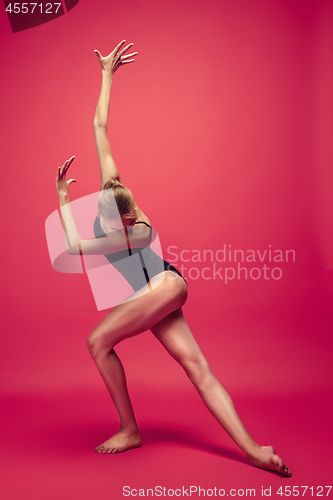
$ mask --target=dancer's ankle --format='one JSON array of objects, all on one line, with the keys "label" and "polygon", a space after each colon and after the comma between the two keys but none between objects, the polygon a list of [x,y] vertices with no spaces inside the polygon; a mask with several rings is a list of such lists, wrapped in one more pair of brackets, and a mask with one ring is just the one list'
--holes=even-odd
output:
[{"label": "dancer's ankle", "polygon": [[257,455],[261,448],[261,446],[254,442],[253,442],[244,449],[243,450],[244,454],[251,460],[255,458]]},{"label": "dancer's ankle", "polygon": [[140,434],[139,430],[137,425],[131,424],[127,425],[121,424],[120,427],[119,432],[124,432],[131,435],[134,434]]}]

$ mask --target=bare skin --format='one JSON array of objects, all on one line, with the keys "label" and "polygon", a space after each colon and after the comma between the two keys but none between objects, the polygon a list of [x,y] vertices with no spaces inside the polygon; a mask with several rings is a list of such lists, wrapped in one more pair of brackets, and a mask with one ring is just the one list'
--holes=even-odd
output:
[{"label": "bare skin", "polygon": [[118,433],[94,449],[99,453],[120,453],[126,451],[130,449],[137,448],[142,446],[142,440],[141,435],[139,431],[130,432],[123,430],[119,430]]},{"label": "bare skin", "polygon": [[[121,363],[114,350],[114,346],[124,339],[149,329],[173,357],[182,367],[196,388],[207,408],[255,466],[281,473],[285,476],[290,476],[291,472],[275,453],[273,447],[262,447],[253,441],[239,418],[229,395],[215,378],[191,332],[179,305],[186,301],[187,289],[185,282],[179,277],[174,278],[171,272],[167,271],[163,282],[150,292],[140,291],[130,304],[121,304],[108,313],[102,322],[102,330],[99,324],[88,339],[88,346],[119,413],[121,424],[120,431],[94,450],[100,453],[117,453],[141,446],[141,438],[127,390],[125,375]],[[153,285],[160,275],[150,280]],[[142,316],[142,311],[147,311],[151,314]],[[175,308],[174,310],[165,315],[166,310]]]},{"label": "bare skin", "polygon": [[[96,452],[106,454],[116,454],[142,446],[142,440],[128,392],[124,369],[114,349],[119,342],[150,329],[153,334],[174,359],[180,364],[198,392],[209,411],[253,464],[257,467],[279,473],[287,477],[292,476],[289,468],[285,465],[272,446],[259,446],[248,433],[240,419],[229,395],[214,376],[196,341],[183,315],[182,308],[187,298],[187,285],[181,277],[170,271],[164,271],[151,279],[147,285],[110,311],[88,337],[88,347],[118,412],[120,420],[120,429],[114,436],[95,448]],[[101,189],[109,179],[121,179],[112,156],[107,134],[107,122],[109,109],[111,85],[115,71],[123,65],[133,62],[137,53],[125,54],[132,44],[122,48],[124,40],[106,57],[95,51],[102,70],[102,85],[94,120],[94,130],[101,171]],[[66,181],[66,174],[73,158],[58,169],[56,183],[61,207],[69,201],[67,188],[75,180]],[[86,242],[81,240],[69,212],[68,219],[68,240],[77,242],[85,249]],[[124,227],[136,221],[150,222],[148,218],[137,206],[133,221],[123,220]],[[101,242],[95,241],[89,243],[89,253],[105,253],[99,246]],[[102,225],[105,234],[113,225],[113,221],[103,220]]]},{"label": "bare skin", "polygon": [[275,453],[273,446],[260,446],[258,451],[252,457],[248,457],[254,465],[260,468],[273,471],[273,472],[277,472],[287,477],[291,477],[291,472],[288,468],[283,462],[281,458]]}]

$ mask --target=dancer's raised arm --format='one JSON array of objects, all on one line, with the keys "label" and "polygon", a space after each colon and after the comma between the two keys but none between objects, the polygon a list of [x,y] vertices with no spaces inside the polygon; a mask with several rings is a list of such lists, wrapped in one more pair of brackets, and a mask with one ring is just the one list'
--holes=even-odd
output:
[{"label": "dancer's raised arm", "polygon": [[95,51],[102,69],[102,81],[100,94],[96,109],[93,125],[97,150],[99,159],[101,174],[101,190],[106,182],[111,179],[116,179],[120,180],[119,173],[113,158],[107,134],[107,125],[110,101],[110,95],[112,82],[114,73],[120,66],[134,61],[134,56],[137,55],[137,52],[125,55],[124,54],[134,43],[128,44],[125,48],[121,49],[126,40],[122,40],[108,56],[103,57],[97,49]]}]

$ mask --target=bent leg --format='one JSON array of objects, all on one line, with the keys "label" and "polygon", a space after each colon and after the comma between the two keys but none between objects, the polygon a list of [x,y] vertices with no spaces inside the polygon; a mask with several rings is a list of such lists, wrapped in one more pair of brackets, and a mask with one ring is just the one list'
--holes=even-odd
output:
[{"label": "bent leg", "polygon": [[[118,453],[141,445],[141,438],[128,392],[124,370],[114,348],[120,341],[147,330],[153,325],[174,310],[182,306],[186,299],[187,291],[185,282],[180,278],[176,280],[168,278],[170,270],[165,273],[166,278],[148,293],[135,295],[135,299],[119,305],[110,311],[94,330],[88,338],[88,347],[117,409],[120,419],[120,430],[117,434],[97,448],[96,451],[103,453]],[[161,277],[155,276],[156,280],[161,281]],[[150,281],[154,286],[154,278]]]},{"label": "bent leg", "polygon": [[234,441],[254,464],[259,467],[276,471],[287,476],[291,475],[289,470],[275,453],[273,447],[262,447],[255,443],[246,430],[236,411],[229,395],[212,373],[206,360],[193,336],[180,308],[173,312],[154,326],[151,331],[167,350],[175,360],[179,362],[198,391],[208,409]]},{"label": "bent leg", "polygon": [[109,353],[95,360],[96,364],[101,375],[111,396],[120,417],[120,428],[117,434],[94,449],[101,453],[118,453],[133,448],[139,447],[142,443],[141,436],[139,431],[128,391],[125,373],[121,362],[113,348]]}]

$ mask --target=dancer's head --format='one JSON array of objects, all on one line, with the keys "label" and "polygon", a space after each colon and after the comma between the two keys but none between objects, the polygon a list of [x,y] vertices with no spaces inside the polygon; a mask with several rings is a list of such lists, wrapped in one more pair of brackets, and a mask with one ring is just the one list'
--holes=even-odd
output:
[{"label": "dancer's head", "polygon": [[99,195],[98,202],[98,208],[100,213],[104,220],[108,223],[111,228],[120,229],[135,222],[136,218],[136,205],[131,191],[127,188],[119,181],[115,179],[111,179],[110,181],[107,181]]}]

